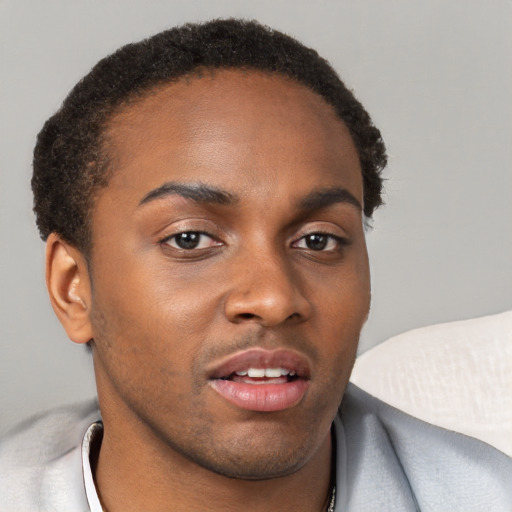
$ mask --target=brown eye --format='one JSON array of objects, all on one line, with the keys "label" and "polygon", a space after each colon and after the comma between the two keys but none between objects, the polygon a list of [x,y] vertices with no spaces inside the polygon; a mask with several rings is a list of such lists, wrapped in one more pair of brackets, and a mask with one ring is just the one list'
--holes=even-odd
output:
[{"label": "brown eye", "polygon": [[212,237],[204,233],[195,231],[189,231],[185,232],[181,232],[166,239],[164,243],[172,247],[183,250],[203,249],[217,245],[219,245]]},{"label": "brown eye", "polygon": [[311,250],[318,251],[324,250],[327,246],[329,240],[328,236],[323,234],[315,233],[316,234],[311,234],[304,237],[307,248]]},{"label": "brown eye", "polygon": [[182,249],[194,249],[199,245],[201,234],[196,232],[190,232],[186,233],[182,233],[174,237],[175,242],[178,247]]},{"label": "brown eye", "polygon": [[347,240],[341,237],[331,234],[319,232],[314,232],[303,236],[294,243],[293,246],[300,249],[306,249],[310,251],[321,252],[331,252],[339,250],[344,246],[348,244]]}]

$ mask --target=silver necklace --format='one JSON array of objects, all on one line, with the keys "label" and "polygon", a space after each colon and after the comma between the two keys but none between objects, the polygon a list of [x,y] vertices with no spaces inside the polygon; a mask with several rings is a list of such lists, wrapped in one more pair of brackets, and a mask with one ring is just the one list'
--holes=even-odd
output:
[{"label": "silver necklace", "polygon": [[327,507],[327,512],[334,512],[335,500],[336,491],[336,487],[337,486],[333,485],[331,496],[328,508]]}]

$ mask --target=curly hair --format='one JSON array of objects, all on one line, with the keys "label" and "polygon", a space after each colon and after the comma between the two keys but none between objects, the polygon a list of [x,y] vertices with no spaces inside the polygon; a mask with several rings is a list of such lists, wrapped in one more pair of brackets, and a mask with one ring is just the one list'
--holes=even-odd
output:
[{"label": "curly hair", "polygon": [[347,88],[327,61],[314,50],[306,47],[291,37],[256,22],[234,19],[221,19],[199,24],[188,24],[164,31],[142,41],[124,46],[111,55],[99,61],[93,68],[71,91],[58,111],[46,122],[38,136],[34,152],[32,186],[37,226],[44,241],[52,231],[87,254],[91,243],[91,214],[98,191],[107,185],[112,172],[105,135],[107,123],[121,107],[161,85],[174,81],[198,70],[239,68],[283,75],[311,89],[332,106],[338,116],[348,128],[358,153],[362,170],[364,191],[364,215],[370,219],[374,210],[382,204],[382,183],[381,172],[387,161],[385,147],[379,131],[362,105]]}]

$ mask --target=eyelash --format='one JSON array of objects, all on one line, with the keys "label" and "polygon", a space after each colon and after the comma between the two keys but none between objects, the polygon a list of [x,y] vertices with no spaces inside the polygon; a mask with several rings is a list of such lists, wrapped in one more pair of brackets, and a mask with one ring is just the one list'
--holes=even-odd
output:
[{"label": "eyelash", "polygon": [[183,231],[167,237],[160,242],[160,244],[165,244],[177,250],[185,251],[190,252],[188,251],[208,249],[210,247],[203,247],[199,248],[195,247],[186,248],[177,246],[178,247],[173,247],[170,242],[176,239],[181,236],[187,235],[193,239],[198,236],[198,243],[200,243],[202,238],[207,237],[213,242],[217,242],[211,246],[218,246],[223,245],[219,242],[211,235],[205,232],[189,230],[190,231]]},{"label": "eyelash", "polygon": [[[209,249],[209,248],[222,245],[222,243],[216,240],[216,238],[205,232],[189,230],[190,231],[183,231],[167,237],[162,240],[159,244],[164,244],[174,249],[187,252]],[[298,247],[299,242],[304,241],[306,245],[303,249],[319,253],[324,252],[332,252],[338,250],[338,251],[343,247],[349,245],[349,241],[342,237],[329,233],[319,231],[315,231],[303,235],[292,243],[292,247]],[[172,240],[176,241],[178,237],[187,235],[191,240],[192,246],[197,240],[197,244],[200,244],[202,238],[206,237],[210,239],[212,243],[207,247],[180,247],[176,242],[176,246],[171,245]],[[325,244],[322,248],[316,250],[308,246],[308,236],[310,241],[313,242],[313,237],[326,237]],[[337,247],[325,249],[331,244],[335,243]],[[185,239],[185,245],[187,242]]]},{"label": "eyelash", "polygon": [[[349,241],[345,238],[331,233],[319,231],[312,231],[314,232],[307,233],[301,236],[294,244],[294,245],[303,240],[307,244],[308,236],[310,240],[314,237],[326,237],[326,246],[320,250],[316,250],[309,247],[304,248],[308,249],[314,252],[332,252],[341,250],[342,247],[349,245]],[[335,248],[326,249],[330,243],[336,244]]]}]

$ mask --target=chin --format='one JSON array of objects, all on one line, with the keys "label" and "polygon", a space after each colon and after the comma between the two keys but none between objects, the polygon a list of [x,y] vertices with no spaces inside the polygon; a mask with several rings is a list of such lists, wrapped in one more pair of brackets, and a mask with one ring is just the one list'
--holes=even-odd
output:
[{"label": "chin", "polygon": [[[225,432],[220,437],[213,436],[202,446],[195,444],[190,451],[180,452],[192,462],[208,470],[220,475],[234,479],[255,480],[264,480],[288,476],[300,470],[313,456],[325,440],[326,435],[320,435],[318,425],[298,430],[289,428],[280,429],[271,421],[269,425],[262,422],[258,424],[246,425],[242,428]],[[331,430],[327,427],[327,435]]]},{"label": "chin", "polygon": [[216,457],[205,459],[195,460],[194,462],[211,471],[219,475],[230,478],[235,479],[257,481],[266,480],[288,476],[298,471],[306,464],[310,457],[305,454],[303,450],[298,450],[294,453],[287,454],[279,453],[273,450],[271,454],[266,455],[245,452],[230,456],[231,454],[224,452],[221,459]]}]

